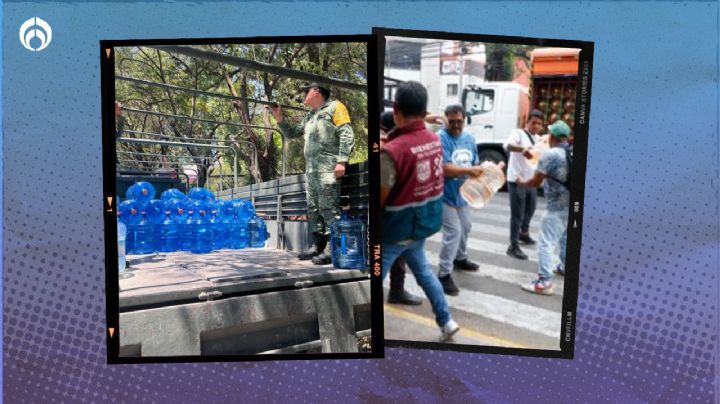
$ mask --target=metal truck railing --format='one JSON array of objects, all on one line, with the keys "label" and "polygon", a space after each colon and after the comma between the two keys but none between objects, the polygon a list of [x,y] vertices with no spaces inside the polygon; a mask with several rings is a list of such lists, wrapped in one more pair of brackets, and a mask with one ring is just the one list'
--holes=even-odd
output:
[{"label": "metal truck railing", "polygon": [[[298,251],[308,248],[310,244],[311,232],[310,226],[307,220],[307,203],[305,191],[305,174],[291,175],[278,179],[219,192],[216,196],[221,199],[241,198],[251,200],[258,215],[264,218],[271,235],[269,245],[273,245],[277,248],[293,251]],[[341,178],[341,196],[348,196],[350,203],[350,215],[364,220],[368,219],[369,199],[369,186],[368,163],[364,162],[347,166],[346,175]]]}]

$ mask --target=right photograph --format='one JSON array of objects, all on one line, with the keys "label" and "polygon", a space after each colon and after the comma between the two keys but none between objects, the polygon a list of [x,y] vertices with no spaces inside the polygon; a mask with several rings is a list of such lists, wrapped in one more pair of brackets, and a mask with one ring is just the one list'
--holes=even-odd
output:
[{"label": "right photograph", "polygon": [[389,346],[425,347],[503,353],[518,350],[538,356],[572,357],[577,289],[593,43],[587,42],[375,29],[381,39],[383,89],[380,116],[380,157],[382,268],[384,291],[384,335]]}]

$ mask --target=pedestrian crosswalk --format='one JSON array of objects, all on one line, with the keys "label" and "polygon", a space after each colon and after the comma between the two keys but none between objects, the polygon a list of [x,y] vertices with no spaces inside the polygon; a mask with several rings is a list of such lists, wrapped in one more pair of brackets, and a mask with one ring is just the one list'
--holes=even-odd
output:
[{"label": "pedestrian crosswalk", "polygon": [[[502,193],[495,196],[487,207],[472,212],[473,228],[469,236],[467,245],[469,258],[481,266],[477,272],[454,271],[453,277],[461,293],[457,296],[446,296],[451,312],[456,319],[462,318],[461,327],[472,330],[493,330],[493,336],[522,344],[529,342],[532,347],[547,349],[558,349],[561,331],[561,320],[562,297],[564,293],[563,277],[559,276],[553,280],[554,296],[539,296],[521,290],[520,285],[529,282],[537,277],[537,250],[535,245],[521,247],[530,259],[523,261],[507,256],[506,251],[509,244],[509,230],[510,212],[506,194]],[[436,274],[443,235],[439,232],[426,240],[426,254]],[[531,237],[537,238],[539,225],[545,206],[544,199],[540,198],[530,229]],[[408,271],[405,281],[405,289],[412,293],[425,299],[425,294]],[[421,314],[429,318],[434,317],[427,304]],[[390,339],[413,339],[408,336],[386,335]],[[392,310],[421,310],[394,305]],[[383,285],[389,288],[389,276]]]}]

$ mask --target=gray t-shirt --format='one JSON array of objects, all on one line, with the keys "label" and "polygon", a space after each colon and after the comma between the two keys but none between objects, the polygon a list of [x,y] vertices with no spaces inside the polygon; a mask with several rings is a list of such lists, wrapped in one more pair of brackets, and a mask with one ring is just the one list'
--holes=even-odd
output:
[{"label": "gray t-shirt", "polygon": [[536,170],[546,176],[544,187],[544,192],[547,199],[547,210],[557,211],[562,210],[568,210],[569,206],[570,192],[565,186],[552,178],[562,181],[567,181],[569,169],[566,158],[565,151],[566,144],[543,151]]}]

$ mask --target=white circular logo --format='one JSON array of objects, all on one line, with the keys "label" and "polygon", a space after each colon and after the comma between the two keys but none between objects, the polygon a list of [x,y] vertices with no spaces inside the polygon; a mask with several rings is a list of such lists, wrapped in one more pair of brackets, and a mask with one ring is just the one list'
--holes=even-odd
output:
[{"label": "white circular logo", "polygon": [[24,22],[20,27],[19,34],[21,44],[27,49],[31,51],[40,51],[46,48],[50,43],[52,39],[52,30],[47,22],[38,17],[33,17]]},{"label": "white circular logo", "polygon": [[471,151],[466,149],[457,149],[452,152],[451,161],[455,164],[464,167],[471,167],[473,160],[473,156]]}]

